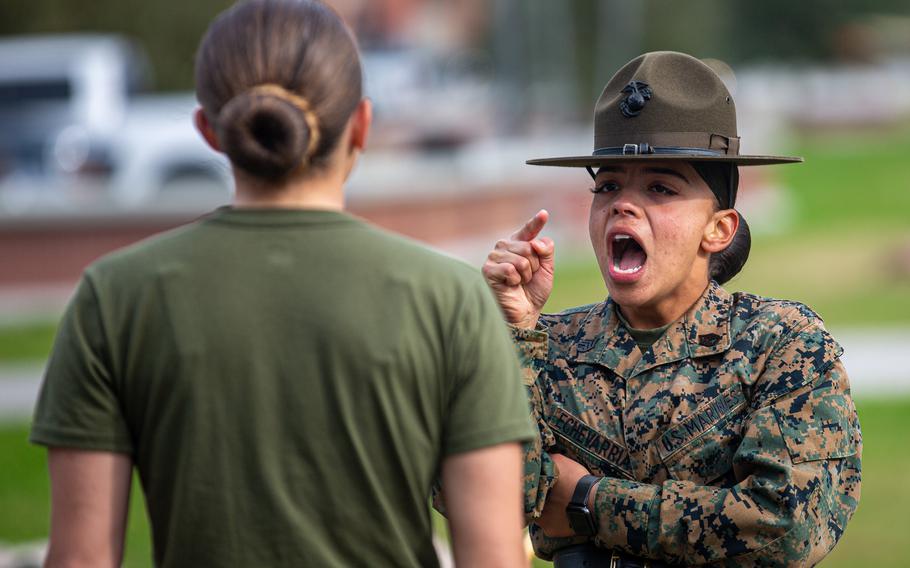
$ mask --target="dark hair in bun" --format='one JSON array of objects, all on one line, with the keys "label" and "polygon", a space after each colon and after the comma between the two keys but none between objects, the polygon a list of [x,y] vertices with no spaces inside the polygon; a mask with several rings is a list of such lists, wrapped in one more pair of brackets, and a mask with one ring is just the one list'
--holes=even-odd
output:
[{"label": "dark hair in bun", "polygon": [[235,167],[263,180],[279,181],[295,173],[322,167],[337,144],[349,118],[362,97],[362,76],[359,55],[352,35],[336,13],[322,3],[310,0],[247,0],[222,13],[210,26],[200,45],[196,63],[196,89],[198,99],[215,130],[223,149]]},{"label": "dark hair in bun", "polygon": [[235,165],[258,177],[271,180],[283,178],[290,172],[308,163],[318,145],[319,136],[318,119],[305,101],[277,85],[263,85],[237,95],[223,106],[217,120],[217,132],[224,151]]}]

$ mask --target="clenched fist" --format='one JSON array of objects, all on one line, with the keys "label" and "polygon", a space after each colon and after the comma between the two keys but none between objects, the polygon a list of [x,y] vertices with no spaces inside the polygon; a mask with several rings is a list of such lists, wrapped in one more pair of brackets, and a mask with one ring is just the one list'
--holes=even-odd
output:
[{"label": "clenched fist", "polygon": [[548,220],[549,213],[545,210],[541,210],[509,238],[498,241],[485,262],[482,269],[483,275],[490,286],[508,322],[521,328],[535,328],[540,313],[552,290],[554,269],[554,242],[546,237],[536,238]]}]

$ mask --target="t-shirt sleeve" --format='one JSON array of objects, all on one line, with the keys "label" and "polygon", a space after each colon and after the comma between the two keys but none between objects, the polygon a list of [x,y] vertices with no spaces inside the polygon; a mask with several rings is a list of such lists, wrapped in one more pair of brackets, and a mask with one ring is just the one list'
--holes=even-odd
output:
[{"label": "t-shirt sleeve", "polygon": [[121,410],[111,363],[111,350],[106,338],[98,295],[90,277],[86,275],[82,280],[62,319],[47,367],[35,411],[30,439],[33,443],[48,446],[127,453],[132,453],[131,437]]},{"label": "t-shirt sleeve", "polygon": [[535,436],[536,432],[531,422],[528,402],[522,383],[520,366],[506,326],[487,286],[479,277],[468,288],[451,327],[447,355],[450,383],[448,414],[444,431],[443,452],[447,455],[463,452],[512,441],[529,441]]}]

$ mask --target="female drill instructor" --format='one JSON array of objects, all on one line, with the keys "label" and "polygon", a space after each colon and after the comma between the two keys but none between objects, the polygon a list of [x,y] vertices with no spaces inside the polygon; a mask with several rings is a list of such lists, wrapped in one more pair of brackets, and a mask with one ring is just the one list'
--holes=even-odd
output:
[{"label": "female drill instructor", "polygon": [[659,52],[642,55],[624,66],[607,84],[595,109],[595,151],[589,156],[531,160],[529,164],[588,168],[594,178],[589,234],[610,296],[606,301],[552,315],[540,315],[553,281],[553,242],[537,236],[548,217],[542,210],[511,238],[499,242],[484,265],[484,274],[514,330],[540,435],[526,457],[526,509],[537,554],[555,558],[556,566],[658,566],[669,563],[741,566],[810,565],[819,562],[836,544],[859,501],[861,434],[839,348],[815,313],[801,304],[726,291],[720,286],[739,271],[749,251],[748,229],[734,208],[739,166],[792,162],[800,159],[739,155],[733,101],[716,73],[698,60],[680,53]]},{"label": "female drill instructor", "polygon": [[434,477],[442,473],[457,563],[469,566],[516,566],[525,558],[521,543],[521,452],[519,442],[534,436],[517,358],[490,292],[477,271],[343,213],[343,184],[366,141],[371,105],[361,96],[361,67],[353,37],[335,13],[320,3],[303,0],[257,0],[238,4],[212,22],[196,57],[197,126],[211,146],[229,156],[236,182],[235,203],[193,224],[109,256],[88,268],[62,323],[37,408],[31,440],[49,446],[52,512],[48,566],[107,566],[120,565],[132,464],[137,467],[146,497],[157,566],[435,566],[427,501]]}]

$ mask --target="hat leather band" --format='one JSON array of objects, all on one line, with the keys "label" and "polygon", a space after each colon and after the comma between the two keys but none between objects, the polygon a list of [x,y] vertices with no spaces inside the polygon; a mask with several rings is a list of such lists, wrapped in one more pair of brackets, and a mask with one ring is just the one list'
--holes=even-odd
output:
[{"label": "hat leather band", "polygon": [[726,155],[723,151],[709,150],[701,148],[673,147],[655,147],[651,146],[647,143],[640,144],[625,144],[621,147],[615,147],[599,148],[593,151],[593,155],[598,156],[625,155],[642,155],[646,154],[663,155],[713,156],[722,156]]},{"label": "hat leather band", "polygon": [[629,143],[628,137],[613,135],[596,137],[594,155],[626,155],[649,154],[710,156],[738,155],[740,139],[736,137],[730,137],[718,134],[698,132],[658,132],[656,133],[641,133],[637,135],[647,141],[635,143]]}]

